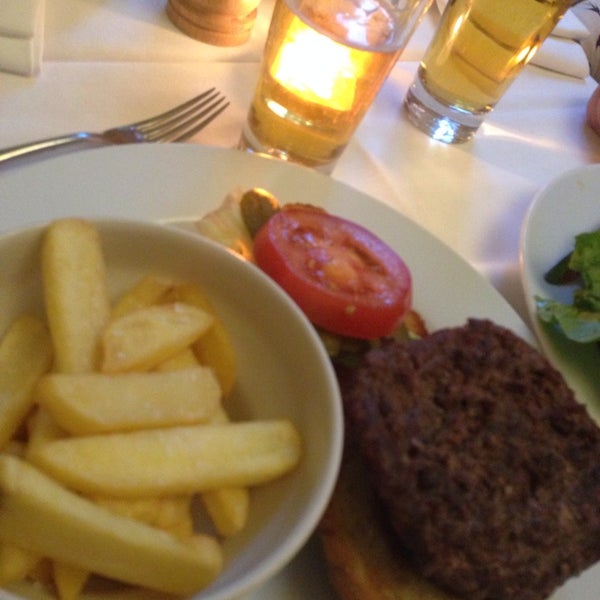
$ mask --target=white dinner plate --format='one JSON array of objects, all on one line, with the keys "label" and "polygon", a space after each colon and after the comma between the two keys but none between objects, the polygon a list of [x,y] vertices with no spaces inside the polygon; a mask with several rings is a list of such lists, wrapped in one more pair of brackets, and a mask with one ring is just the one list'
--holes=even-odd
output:
[{"label": "white dinner plate", "polygon": [[[111,147],[77,153],[0,173],[0,232],[65,216],[142,218],[150,220],[189,223],[208,211],[217,207],[228,192],[237,187],[263,187],[269,189],[283,202],[310,202],[363,224],[391,245],[406,261],[412,272],[414,283],[414,303],[431,330],[446,326],[461,325],[470,317],[493,319],[533,343],[535,338],[521,319],[497,291],[457,254],[413,222],[372,198],[317,172],[292,165],[231,150],[180,144]],[[334,596],[328,585],[317,542],[313,538],[291,564],[248,600],[331,600]],[[600,587],[600,567],[594,567],[552,595],[552,600],[597,600],[597,591]]]},{"label": "white dinner plate", "polygon": [[600,422],[600,352],[594,344],[581,344],[570,341],[554,328],[542,322],[536,317],[535,295],[571,303],[573,291],[578,285],[555,286],[544,281],[544,273],[573,249],[575,235],[587,231],[591,231],[600,227],[600,165],[592,165],[569,171],[560,176],[539,192],[534,199],[524,222],[521,238],[521,273],[529,313],[540,344],[548,357],[563,374],[582,402],[586,403],[592,415]]}]

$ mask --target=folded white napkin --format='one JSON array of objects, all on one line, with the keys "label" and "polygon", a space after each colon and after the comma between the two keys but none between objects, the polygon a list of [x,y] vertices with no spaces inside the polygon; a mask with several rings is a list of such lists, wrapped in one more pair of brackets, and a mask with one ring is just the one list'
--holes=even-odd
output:
[{"label": "folded white napkin", "polygon": [[43,48],[45,0],[0,0],[0,70],[21,75],[31,76],[37,74],[41,67]]},{"label": "folded white napkin", "polygon": [[[565,14],[552,33],[543,43],[531,60],[531,64],[571,76],[579,78],[586,78],[590,73],[590,64],[586,53],[580,42],[590,36],[589,30],[570,9]],[[436,0],[438,9],[441,13],[447,4],[447,0]]]},{"label": "folded white napkin", "polygon": [[550,37],[556,37],[569,39],[579,41],[584,39],[589,36],[589,30],[585,25],[578,17],[573,10],[568,10],[555,27]]},{"label": "folded white napkin", "polygon": [[588,58],[590,65],[590,74],[595,80],[600,81],[600,0],[576,0],[571,10],[585,26],[591,34],[580,42]]}]

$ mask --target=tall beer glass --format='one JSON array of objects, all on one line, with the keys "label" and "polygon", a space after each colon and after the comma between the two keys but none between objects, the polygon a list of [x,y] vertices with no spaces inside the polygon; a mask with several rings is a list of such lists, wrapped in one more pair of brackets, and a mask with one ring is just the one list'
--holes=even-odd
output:
[{"label": "tall beer glass", "polygon": [[462,142],[470,139],[548,35],[571,4],[573,0],[449,0],[438,27],[421,63],[416,77],[404,101],[410,120],[420,129],[434,138],[447,142]]}]

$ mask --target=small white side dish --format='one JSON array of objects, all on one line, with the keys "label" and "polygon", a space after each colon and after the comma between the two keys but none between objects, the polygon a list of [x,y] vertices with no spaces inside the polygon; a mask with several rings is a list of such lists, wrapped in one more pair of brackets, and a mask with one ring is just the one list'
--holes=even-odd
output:
[{"label": "small white side dish", "polygon": [[564,302],[571,303],[575,285],[558,286],[547,283],[543,275],[562,258],[572,250],[576,234],[600,228],[600,165],[592,165],[564,173],[539,192],[534,199],[523,224],[520,253],[521,273],[528,309],[535,332],[545,353],[575,391],[580,401],[586,403],[591,414],[600,422],[600,352],[594,344],[584,345],[569,341],[561,333],[537,319],[535,295]]},{"label": "small white side dish", "polygon": [[[276,482],[253,489],[251,496],[250,519],[244,532],[224,543],[226,561],[222,574],[212,586],[194,596],[195,600],[231,600],[249,593],[283,568],[305,543],[318,523],[335,483],[342,450],[343,424],[340,398],[335,375],[320,340],[311,325],[292,301],[262,272],[216,244],[171,226],[105,219],[93,221],[101,234],[111,291],[115,297],[144,275],[152,274],[202,284],[232,337],[238,360],[238,382],[226,408],[233,419],[270,418],[290,418],[299,430],[303,441],[303,457],[298,469]],[[2,235],[0,242],[0,336],[18,314],[32,311],[42,316],[43,308],[39,253],[44,227],[40,226]],[[9,593],[0,590],[2,599],[39,598],[39,592],[20,585]]]}]

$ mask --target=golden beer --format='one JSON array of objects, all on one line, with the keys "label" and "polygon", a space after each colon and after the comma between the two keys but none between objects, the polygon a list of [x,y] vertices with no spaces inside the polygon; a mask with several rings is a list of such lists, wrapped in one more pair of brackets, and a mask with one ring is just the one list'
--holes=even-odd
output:
[{"label": "golden beer", "polygon": [[242,138],[241,146],[325,170],[339,157],[376,95],[424,10],[415,18],[416,6],[428,5],[428,0],[415,0],[401,13],[385,0],[359,2],[348,0],[331,1],[313,0],[278,0],[274,12],[259,79]]},{"label": "golden beer", "polygon": [[571,5],[571,0],[451,0],[440,26],[440,32],[430,46],[423,60],[421,76],[426,87],[434,96],[470,111],[488,111],[496,104],[537,49],[540,44],[550,33],[563,13]]},{"label": "golden beer", "polygon": [[448,142],[457,142],[469,140],[543,42],[572,3],[572,0],[449,0],[436,33],[422,61],[405,101],[410,120],[433,138]]}]

